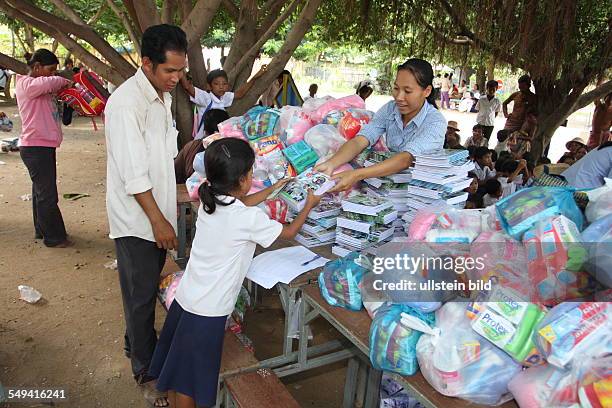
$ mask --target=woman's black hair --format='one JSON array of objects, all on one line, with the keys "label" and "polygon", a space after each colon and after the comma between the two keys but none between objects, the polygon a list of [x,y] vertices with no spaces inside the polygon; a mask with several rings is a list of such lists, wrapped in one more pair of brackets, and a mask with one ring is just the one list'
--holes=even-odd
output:
[{"label": "woman's black hair", "polygon": [[141,56],[150,58],[155,68],[156,65],[166,63],[166,51],[172,51],[186,54],[188,45],[186,35],[180,27],[166,24],[152,26],[146,29],[142,36],[141,47]]},{"label": "woman's black hair", "polygon": [[241,139],[233,138],[224,138],[213,142],[209,145],[204,156],[204,164],[206,171],[207,182],[203,183],[199,188],[199,196],[203,206],[204,211],[208,214],[213,214],[217,205],[226,206],[232,204],[236,199],[224,203],[218,196],[228,196],[240,186],[241,178],[246,177],[253,166],[255,161],[255,157],[254,152],[249,143]]},{"label": "woman's black hair", "polygon": [[210,135],[214,133],[218,132],[218,124],[228,119],[229,119],[229,114],[225,110],[219,109],[209,109],[204,115],[204,129],[207,135]]},{"label": "woman's black hair", "polygon": [[435,100],[435,95],[433,91],[433,83],[432,83],[434,76],[433,69],[430,63],[422,59],[414,58],[409,59],[398,67],[398,71],[407,70],[413,74],[418,84],[422,89],[431,88],[430,94],[427,98],[427,102],[428,102],[437,109],[437,106]]},{"label": "woman's black hair", "polygon": [[206,78],[206,82],[210,85],[212,85],[212,83],[216,78],[220,77],[225,78],[227,81],[228,79],[227,73],[224,70],[220,69],[216,69],[209,72]]},{"label": "woman's black hair", "polygon": [[59,60],[55,54],[47,49],[42,48],[37,50],[32,54],[26,53],[24,56],[26,60],[26,64],[31,68],[38,62],[42,66],[59,64]]}]

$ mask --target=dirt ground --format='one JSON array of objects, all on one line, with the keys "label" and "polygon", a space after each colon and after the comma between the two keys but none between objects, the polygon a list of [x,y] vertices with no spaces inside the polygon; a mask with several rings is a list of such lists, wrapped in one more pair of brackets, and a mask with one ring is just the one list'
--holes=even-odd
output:
[{"label": "dirt ground", "polygon": [[[89,119],[77,118],[73,125],[64,129],[64,142],[58,152],[58,183],[61,209],[69,235],[76,243],[75,247],[67,249],[49,249],[34,238],[30,201],[23,201],[20,197],[31,192],[31,182],[18,153],[0,154],[0,205],[0,239],[2,254],[0,258],[0,382],[6,387],[65,388],[69,401],[55,406],[70,407],[144,407],[143,400],[131,377],[130,366],[122,351],[124,321],[117,272],[103,266],[115,258],[113,244],[109,238],[105,202],[106,168],[104,134],[99,118],[97,133]],[[303,375],[296,375],[283,379],[290,391],[303,406],[329,408],[341,406],[345,364],[340,363]],[[275,294],[267,292],[261,308],[247,315],[246,332],[254,342],[258,359],[262,359],[281,354],[283,313]],[[34,287],[43,294],[43,300],[34,306],[20,300],[17,286],[22,284]],[[19,134],[20,125],[16,107],[3,105],[0,109],[6,112],[16,125],[13,133],[2,133],[1,138]],[[321,338],[335,335],[329,325],[319,322],[313,330]],[[65,193],[86,193],[91,196],[70,202],[60,197]],[[159,306],[157,324],[161,328],[165,314]],[[6,406],[43,406],[38,403]]]}]

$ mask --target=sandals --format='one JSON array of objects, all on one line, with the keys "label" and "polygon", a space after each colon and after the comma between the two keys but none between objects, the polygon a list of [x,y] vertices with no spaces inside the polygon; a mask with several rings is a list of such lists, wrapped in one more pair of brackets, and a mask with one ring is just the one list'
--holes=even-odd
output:
[{"label": "sandals", "polygon": [[165,392],[158,391],[155,386],[157,381],[153,380],[139,385],[143,391],[143,395],[146,401],[151,408],[160,408],[169,407],[169,402],[167,398],[167,393]]}]

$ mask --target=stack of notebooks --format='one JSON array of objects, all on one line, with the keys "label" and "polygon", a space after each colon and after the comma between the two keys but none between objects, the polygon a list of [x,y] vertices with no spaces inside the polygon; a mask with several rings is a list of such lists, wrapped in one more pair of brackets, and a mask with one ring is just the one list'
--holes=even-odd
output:
[{"label": "stack of notebooks", "polygon": [[336,220],[341,211],[341,204],[332,200],[322,200],[320,204],[310,212],[304,225],[300,231],[296,236],[295,240],[302,245],[308,248],[331,244],[335,242],[336,228]]},{"label": "stack of notebooks", "polygon": [[468,176],[468,172],[474,169],[474,163],[468,160],[468,150],[452,150],[446,149],[427,154],[416,155],[414,168],[412,172],[412,179],[409,183],[408,191],[410,195],[407,204],[414,211],[429,205],[435,201],[441,200],[458,208],[463,208],[468,196],[463,190],[471,185],[471,180]]},{"label": "stack of notebooks", "polygon": [[[409,186],[408,182],[412,179],[411,170],[410,168],[399,173],[384,177],[372,178],[365,179],[366,185],[365,190],[366,194],[379,198],[385,199],[393,203],[393,207],[400,215],[407,211],[408,207],[406,201],[408,194],[407,190]],[[364,164],[365,167],[373,166],[391,157],[396,153],[388,152],[370,152]]]},{"label": "stack of notebooks", "polygon": [[332,248],[332,252],[339,256],[344,256],[350,252],[362,250],[379,244],[393,236],[395,228],[392,224],[397,218],[397,212],[393,208],[393,203],[387,200],[363,194],[359,194],[342,201],[342,212],[338,217],[335,241],[337,245]]},{"label": "stack of notebooks", "polygon": [[322,173],[317,172],[310,168],[305,171],[285,185],[283,189],[280,191],[279,196],[282,200],[286,202],[288,207],[292,212],[297,213],[303,209],[308,195],[308,190],[312,189],[315,195],[322,195],[332,188],[336,183],[328,176]]}]

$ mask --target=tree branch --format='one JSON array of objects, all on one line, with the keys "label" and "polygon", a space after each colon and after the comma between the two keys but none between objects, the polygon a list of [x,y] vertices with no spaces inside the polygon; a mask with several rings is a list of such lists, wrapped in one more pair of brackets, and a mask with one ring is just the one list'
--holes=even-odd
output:
[{"label": "tree branch", "polygon": [[165,24],[173,24],[173,18],[176,11],[176,1],[174,0],[165,0],[163,3],[161,14],[161,22]]},{"label": "tree branch", "polygon": [[0,65],[9,69],[19,74],[25,75],[28,71],[27,65],[24,63],[3,53],[0,53]]},{"label": "tree branch", "polygon": [[133,22],[139,38],[141,37],[144,30],[143,29],[140,24],[139,20],[138,15],[134,6],[134,2],[131,0],[122,0],[122,2],[129,15],[132,22]]},{"label": "tree branch", "polygon": [[199,44],[201,36],[207,32],[220,5],[221,0],[198,0],[190,14],[183,22],[181,28],[186,32],[188,43],[191,44],[196,41]]},{"label": "tree branch", "polygon": [[63,15],[76,24],[83,25],[87,24],[71,7],[62,0],[50,0],[54,5]]},{"label": "tree branch", "polygon": [[258,30],[258,37],[267,31],[277,19],[283,7],[287,2],[287,0],[268,0],[265,4],[261,9],[266,16],[262,22]]},{"label": "tree branch", "polygon": [[[199,41],[189,43],[188,56],[189,70],[194,85],[200,88],[205,88],[206,84],[207,69],[206,68],[202,52],[202,48]],[[183,21],[193,10],[193,5],[191,0],[179,0],[179,15]]]},{"label": "tree branch", "polygon": [[[8,16],[37,28],[46,34],[56,39],[62,43],[64,47],[103,77],[118,85],[134,73],[134,69],[118,53],[107,60],[112,63],[115,63],[113,67],[107,65],[102,62],[68,35],[44,21],[40,21],[26,14],[21,10],[8,4],[7,0],[0,0],[0,7]],[[115,67],[118,60],[123,61],[130,69],[131,73],[125,76]]]},{"label": "tree branch", "polygon": [[233,82],[233,78],[240,72],[248,62],[250,58],[254,58],[262,47],[276,32],[280,26],[293,12],[302,0],[293,0],[293,1],[276,20],[251,48],[248,50],[234,66],[228,75],[230,79],[230,83]]},{"label": "tree branch", "polygon": [[108,5],[114,13],[119,19],[126,30],[136,50],[140,55],[140,50],[141,46],[140,43],[141,33],[139,34],[137,30],[132,23],[126,13],[117,6],[114,2],[114,0],[106,0]]},{"label": "tree branch", "polygon": [[137,0],[132,2],[140,27],[143,32],[150,26],[161,24],[161,20],[154,0]]},{"label": "tree branch", "polygon": [[[41,24],[49,27],[56,32],[60,32],[69,38],[68,34],[72,34],[81,39],[87,42],[107,60],[112,61],[114,68],[118,71],[121,76],[126,78],[132,75],[134,71],[133,67],[124,59],[120,55],[111,45],[103,39],[89,26],[76,24],[68,20],[65,20],[43,10],[24,0],[3,0],[3,3],[9,5],[22,14],[30,17],[39,23],[30,24],[35,27],[39,27]],[[50,36],[55,38],[55,34]]]},{"label": "tree branch", "polygon": [[95,15],[90,18],[87,22],[88,25],[90,25],[94,24],[99,20],[106,9],[107,5],[108,4],[103,1],[100,6],[98,10]]},{"label": "tree branch", "polygon": [[239,10],[237,6],[231,1],[233,0],[222,0],[222,4],[225,9],[228,13],[231,19],[235,22],[237,22],[239,17]]},{"label": "tree branch", "polygon": [[581,95],[577,100],[571,112],[572,113],[583,108],[591,103],[597,99],[599,99],[612,92],[612,81],[607,81],[594,89],[586,93]]}]

